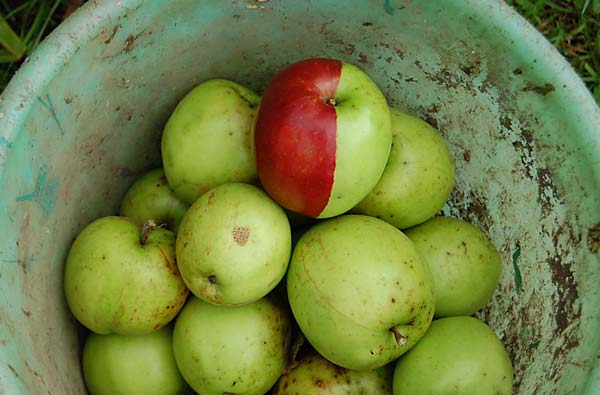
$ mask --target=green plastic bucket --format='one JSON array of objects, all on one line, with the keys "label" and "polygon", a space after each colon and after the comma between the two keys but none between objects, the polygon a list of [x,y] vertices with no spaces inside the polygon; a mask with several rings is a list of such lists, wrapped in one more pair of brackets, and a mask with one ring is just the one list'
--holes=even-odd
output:
[{"label": "green plastic bucket", "polygon": [[494,328],[507,347],[515,368],[515,394],[600,394],[600,111],[578,77],[554,48],[504,2],[491,0],[419,1],[366,0],[340,1],[245,0],[175,1],[90,1],[50,35],[10,83],[0,102],[0,394],[85,394],[80,365],[80,329],[68,311],[63,295],[62,270],[68,248],[80,229],[95,218],[115,212],[126,189],[138,174],[160,164],[159,142],[163,124],[179,99],[195,84],[212,77],[230,78],[260,91],[279,68],[302,57],[323,56],[339,58],[360,66],[374,78],[393,105],[418,115],[438,127],[449,144],[457,166],[457,187],[443,213],[467,219],[483,227],[502,253],[504,262],[500,288],[480,316]]}]

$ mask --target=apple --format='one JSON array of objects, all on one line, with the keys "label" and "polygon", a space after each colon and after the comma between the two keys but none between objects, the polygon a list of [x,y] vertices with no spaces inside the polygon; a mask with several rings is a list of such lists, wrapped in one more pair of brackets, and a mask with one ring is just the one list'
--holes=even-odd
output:
[{"label": "apple", "polygon": [[392,370],[389,365],[375,370],[358,371],[346,369],[332,364],[314,352],[307,352],[300,360],[295,368],[289,373],[281,377],[273,389],[272,395],[358,395],[362,394],[375,395],[392,395]]},{"label": "apple", "polygon": [[113,216],[98,219],[87,225],[75,240],[69,251],[65,266],[64,281],[66,299],[73,314],[81,323],[95,333],[102,334],[142,335],[151,333],[164,326],[176,316],[185,302],[188,291],[179,273],[175,258],[175,236],[173,232],[158,228],[150,221],[142,225],[129,218]]},{"label": "apple", "polygon": [[173,339],[174,354],[179,369],[186,380],[194,390],[203,395],[221,395],[225,394],[248,395],[263,395],[274,385],[284,369],[288,355],[291,332],[291,324],[287,310],[269,298],[264,298],[253,303],[241,306],[222,306],[206,303],[192,296],[176,320]]},{"label": "apple", "polygon": [[128,336],[114,334],[104,335],[90,334],[86,340],[83,352],[83,374],[90,395],[125,395],[134,394],[157,395],[191,394],[191,392],[178,370],[173,354],[172,343],[172,329],[168,326],[148,335]]},{"label": "apple", "polygon": [[395,368],[393,380],[393,395],[423,395],[446,394],[475,395],[512,395],[513,369],[508,355],[503,345],[492,329],[478,319],[470,317],[450,317],[434,321],[425,335],[413,349],[399,360]]},{"label": "apple", "polygon": [[388,162],[381,178],[373,190],[354,208],[354,212],[380,218],[401,229],[408,228],[421,223],[431,218],[440,210],[447,200],[454,186],[455,180],[454,164],[446,143],[434,128],[424,121],[395,109],[391,109],[393,142]]},{"label": "apple", "polygon": [[178,197],[188,204],[192,204],[197,198],[209,189],[228,182],[241,182],[254,183],[257,177],[254,155],[252,150],[253,134],[253,126],[260,97],[252,91],[234,82],[220,79],[205,81],[193,89],[182,99],[170,117],[163,132],[161,148],[164,170],[168,181]]},{"label": "apple", "polygon": [[290,306],[300,328],[307,339],[320,354],[334,364],[350,369],[359,370],[375,369],[384,366],[410,349],[424,334],[432,319],[434,309],[430,275],[420,256],[410,240],[399,230],[386,222],[372,217],[353,215],[347,215],[324,221],[313,227],[301,237],[294,250],[286,279]]},{"label": "apple", "polygon": [[194,295],[207,302],[218,304],[237,305],[254,302],[267,294],[281,281],[287,269],[291,252],[291,230],[286,216],[282,208],[272,201],[266,193],[254,186],[241,183],[232,183],[219,186],[208,191],[195,202],[186,213],[180,226],[176,244],[176,254],[183,279]]},{"label": "apple", "polygon": [[315,58],[304,60],[287,67],[270,82],[263,95],[257,117],[255,132],[256,165],[260,182],[269,195],[285,208],[312,217],[326,218],[336,216],[350,209],[364,198],[377,183],[384,169],[390,150],[392,137],[390,112],[385,97],[374,82],[362,71],[353,65],[334,59]]},{"label": "apple", "polygon": [[493,244],[479,228],[467,222],[452,218],[437,217],[406,231],[407,236],[411,239],[432,273],[433,287],[435,298],[435,317],[471,315],[488,303],[497,287],[501,271],[501,256]]},{"label": "apple", "polygon": [[182,218],[188,208],[187,204],[177,197],[167,181],[163,169],[160,168],[149,171],[136,180],[126,194],[121,204],[120,215],[132,218],[141,222],[152,219],[158,224],[164,225],[169,229],[176,233]]}]

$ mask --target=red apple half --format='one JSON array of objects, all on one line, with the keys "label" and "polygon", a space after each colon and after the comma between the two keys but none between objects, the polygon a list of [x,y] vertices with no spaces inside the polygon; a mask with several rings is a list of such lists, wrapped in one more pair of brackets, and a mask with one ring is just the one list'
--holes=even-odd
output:
[{"label": "red apple half", "polygon": [[336,216],[352,208],[369,193],[381,177],[389,155],[392,140],[390,111],[384,96],[369,76],[353,65],[334,59],[315,58],[304,60],[287,67],[272,80],[264,92],[259,109],[255,129],[255,149],[258,175],[264,188],[271,197],[287,209],[312,217],[324,218]]}]

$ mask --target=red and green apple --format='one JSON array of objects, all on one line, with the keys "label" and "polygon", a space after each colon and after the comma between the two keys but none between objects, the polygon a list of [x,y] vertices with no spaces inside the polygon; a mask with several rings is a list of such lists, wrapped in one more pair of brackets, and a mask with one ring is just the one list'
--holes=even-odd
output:
[{"label": "red and green apple", "polygon": [[392,141],[390,112],[384,95],[368,75],[353,65],[334,59],[317,58],[300,61],[284,69],[270,82],[263,95],[258,112],[255,128],[255,151],[258,176],[263,187],[279,204],[290,210],[312,217],[326,218],[341,214],[350,209],[364,198],[377,183],[386,165]]}]

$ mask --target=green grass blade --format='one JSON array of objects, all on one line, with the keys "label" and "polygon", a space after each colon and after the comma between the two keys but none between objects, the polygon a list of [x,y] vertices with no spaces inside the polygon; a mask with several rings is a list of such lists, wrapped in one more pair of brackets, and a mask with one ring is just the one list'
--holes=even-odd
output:
[{"label": "green grass blade", "polygon": [[6,1],[7,0],[1,0],[1,3],[4,8],[4,12],[2,13],[8,13],[10,11],[11,7],[10,8]]},{"label": "green grass blade", "polygon": [[587,63],[585,63],[584,66],[585,70],[589,73],[592,78],[595,79],[597,75],[596,71]]},{"label": "green grass blade", "polygon": [[542,0],[540,6],[539,11],[541,11],[545,5],[546,6],[552,8],[553,10],[567,14],[573,14],[577,11],[573,8],[568,8],[554,2],[550,0]]},{"label": "green grass blade", "polygon": [[32,38],[36,35],[40,28],[46,15],[47,11],[47,5],[45,2],[41,2],[39,9],[36,13],[34,18],[27,30],[22,37],[23,41],[27,43],[29,48],[30,48],[29,53],[33,48],[33,46],[29,44],[32,42]]},{"label": "green grass blade", "polygon": [[55,0],[53,5],[52,7],[47,14],[45,20],[43,24],[39,30],[37,35],[35,39],[30,47],[30,51],[29,52],[37,47],[37,46],[41,40],[46,29],[49,23],[61,2],[61,0]]},{"label": "green grass blade", "polygon": [[28,6],[28,4],[26,3],[24,3],[20,5],[11,10],[6,14],[5,19],[6,20],[8,21],[12,19],[14,15],[18,14],[20,12]]},{"label": "green grass blade", "polygon": [[585,0],[585,2],[583,6],[581,12],[582,17],[586,12],[591,3],[591,0]]},{"label": "green grass blade", "polygon": [[11,63],[15,62],[19,60],[16,55],[9,52],[5,50],[0,50],[0,63]]},{"label": "green grass blade", "polygon": [[[34,9],[37,4],[37,0],[31,0],[26,2],[26,8],[22,14],[23,20],[30,21],[30,16],[34,11]],[[33,23],[21,23],[20,37],[22,38],[23,42],[27,43],[29,40],[25,39],[26,34],[27,35],[31,36]],[[43,0],[40,6],[40,10],[44,6],[45,2]],[[38,16],[40,15],[35,15]]]},{"label": "green grass blade", "polygon": [[17,35],[6,21],[2,17],[0,20],[0,43],[6,50],[14,55],[18,58],[22,57],[26,50],[26,46],[24,43]]}]

